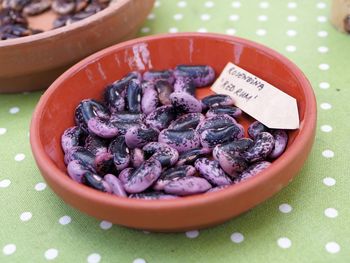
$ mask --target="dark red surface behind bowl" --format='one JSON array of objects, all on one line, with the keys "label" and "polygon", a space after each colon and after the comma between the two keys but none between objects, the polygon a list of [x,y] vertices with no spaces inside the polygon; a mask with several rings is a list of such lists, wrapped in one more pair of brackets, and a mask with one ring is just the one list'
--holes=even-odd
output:
[{"label": "dark red surface behind bowl", "polygon": [[[31,127],[31,144],[35,159],[43,176],[53,190],[67,203],[92,216],[126,226],[157,231],[179,231],[215,225],[248,210],[276,193],[298,173],[306,159],[312,146],[315,134],[316,116],[316,104],[311,86],[300,70],[291,62],[273,50],[243,39],[214,34],[184,33],[141,38],[119,44],[94,54],[71,68],[52,84],[42,97],[33,116]],[[74,124],[73,118],[75,106],[83,99],[88,98],[100,99],[105,86],[133,70],[165,69],[174,67],[178,64],[210,64],[219,74],[229,60],[253,73],[297,99],[300,117],[300,129],[290,132],[290,141],[286,152],[266,170],[255,177],[219,192],[205,194],[174,200],[164,200],[150,201],[119,198],[106,194],[76,183],[67,176],[60,144],[60,136],[65,129]],[[202,97],[210,92],[209,87],[198,90],[197,97]],[[247,118],[242,122],[246,123],[252,119]]]}]

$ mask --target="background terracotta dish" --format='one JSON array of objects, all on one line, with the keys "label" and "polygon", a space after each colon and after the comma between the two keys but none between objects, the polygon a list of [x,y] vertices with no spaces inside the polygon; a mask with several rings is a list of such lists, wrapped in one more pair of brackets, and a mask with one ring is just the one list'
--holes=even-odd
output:
[{"label": "background terracotta dish", "polygon": [[[31,125],[31,144],[34,157],[43,176],[52,189],[67,203],[92,216],[129,227],[159,231],[180,231],[207,227],[223,222],[248,210],[270,197],[286,186],[302,167],[314,142],[316,119],[316,107],[315,98],[310,84],[301,71],[290,61],[271,49],[244,39],[215,34],[184,33],[146,37],[119,44],[94,54],[71,68],[52,84],[42,97],[34,113]],[[229,60],[264,79],[297,99],[300,117],[300,129],[290,132],[290,139],[287,151],[267,169],[253,178],[218,192],[170,200],[161,200],[151,201],[120,198],[100,192],[75,182],[66,175],[66,168],[63,161],[63,153],[60,146],[60,136],[65,129],[73,125],[74,109],[81,100],[87,98],[101,99],[102,91],[106,85],[121,77],[132,70],[165,69],[174,67],[178,64],[209,64],[219,73]],[[202,97],[210,93],[209,87],[198,90],[197,96]],[[242,122],[246,125],[253,120],[246,117]]]},{"label": "background terracotta dish", "polygon": [[[47,88],[53,81],[69,67],[80,60],[93,53],[104,48],[135,36],[139,27],[146,18],[153,6],[154,0],[118,0],[107,8],[88,18],[67,26],[39,34],[21,38],[0,41],[0,92],[10,92],[29,91]],[[30,24],[34,28],[46,30],[51,25],[54,18],[53,13],[49,12],[44,14],[30,19]]]}]

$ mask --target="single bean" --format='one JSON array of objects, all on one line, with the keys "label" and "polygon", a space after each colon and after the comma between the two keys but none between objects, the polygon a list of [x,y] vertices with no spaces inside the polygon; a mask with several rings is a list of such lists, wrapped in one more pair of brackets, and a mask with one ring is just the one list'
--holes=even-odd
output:
[{"label": "single bean", "polygon": [[181,112],[188,113],[196,113],[196,112],[200,113],[202,110],[202,106],[200,102],[193,96],[186,92],[174,92],[170,95],[170,99],[172,104],[176,110]]},{"label": "single bean", "polygon": [[81,128],[77,126],[73,126],[65,130],[61,137],[61,145],[64,152],[66,153],[72,148],[76,146],[82,146],[83,144],[84,139],[86,135]]},{"label": "single bean", "polygon": [[248,179],[256,175],[261,172],[267,168],[271,165],[271,163],[267,161],[261,161],[253,164],[249,167],[236,178],[235,177],[234,182],[235,184]]},{"label": "single bean", "polygon": [[201,176],[202,176],[212,184],[218,186],[226,185],[230,185],[232,182],[230,178],[225,174],[224,169],[223,171],[219,165],[219,162],[215,160],[210,160],[206,158],[200,158],[195,162],[195,166],[196,168],[199,172]]},{"label": "single bean", "polygon": [[203,178],[199,177],[191,176],[187,176],[176,180],[172,181],[164,186],[164,192],[170,194],[182,196],[184,196],[202,193],[208,191],[211,187],[211,186],[208,181]]},{"label": "single bean", "polygon": [[200,122],[204,121],[205,118],[203,114],[199,113],[189,113],[179,117],[170,124],[168,128],[169,129],[181,130],[188,129],[193,128],[191,129],[196,129],[196,128]]},{"label": "single bean", "polygon": [[270,133],[266,132],[262,132],[257,135],[254,140],[254,143],[251,148],[246,151],[244,155],[245,159],[250,162],[262,161],[263,160],[269,156],[269,155],[272,151],[275,143],[274,138]]},{"label": "single bean", "polygon": [[154,159],[150,159],[150,160],[145,161],[141,166],[132,172],[124,186],[125,190],[129,193],[139,193],[145,190],[155,182],[159,177],[162,169],[161,164],[158,160]]},{"label": "single bean", "polygon": [[198,133],[193,129],[179,130],[167,129],[163,129],[159,134],[158,141],[162,143],[166,143],[167,144],[178,151],[180,153],[188,151],[192,149],[198,148],[200,145],[200,137]]},{"label": "single bean", "polygon": [[176,119],[177,115],[176,111],[173,106],[169,105],[165,105],[167,106],[162,106],[158,108],[149,114],[146,118],[145,123],[155,129],[162,130],[169,126],[169,125],[172,121]]},{"label": "single bean", "polygon": [[161,200],[174,199],[178,197],[175,195],[171,195],[160,192],[143,192],[145,193],[141,193],[133,194],[129,195],[129,198],[137,199],[152,200]]},{"label": "single bean", "polygon": [[115,164],[117,170],[120,171],[128,167],[130,160],[130,151],[126,144],[124,136],[120,136],[111,142],[111,143],[109,147],[109,153],[110,151],[113,155],[114,164]]},{"label": "single bean", "polygon": [[163,80],[168,82],[168,83],[172,85],[173,84],[175,80],[173,70],[164,70],[160,71],[146,71],[143,75],[143,79],[147,81],[155,82],[159,80]]},{"label": "single bean", "polygon": [[93,188],[103,192],[112,193],[112,189],[110,185],[99,176],[90,172],[86,172],[84,175],[85,180],[85,184],[92,187]]},{"label": "single bean", "polygon": [[206,65],[178,65],[175,70],[174,72],[175,78],[184,77],[184,76],[192,78],[193,82],[193,84],[197,87],[204,87],[209,85],[214,81],[215,77],[215,73],[214,69],[210,66]]},{"label": "single bean", "polygon": [[201,100],[203,109],[207,109],[211,107],[220,106],[232,106],[234,103],[233,99],[230,96],[222,94],[213,94],[215,95],[210,95],[206,97]]},{"label": "single bean", "polygon": [[127,195],[125,191],[122,183],[117,177],[112,174],[106,174],[103,179],[110,185],[111,189],[113,194],[122,197],[127,197]]},{"label": "single bean", "polygon": [[196,174],[196,170],[193,166],[189,165],[182,165],[184,166],[180,166],[169,168],[162,172],[159,178],[153,186],[153,189],[159,191],[164,190],[164,186],[174,180],[188,176],[192,176]]}]

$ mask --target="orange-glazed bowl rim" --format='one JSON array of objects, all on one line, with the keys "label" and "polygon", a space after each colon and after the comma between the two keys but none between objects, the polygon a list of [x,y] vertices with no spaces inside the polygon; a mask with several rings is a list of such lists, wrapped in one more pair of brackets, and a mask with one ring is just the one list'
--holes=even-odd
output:
[{"label": "orange-glazed bowl rim", "polygon": [[[86,58],[69,69],[56,80],[45,92],[38,103],[32,118],[30,130],[30,139],[33,155],[44,177],[53,181],[61,187],[74,194],[90,201],[96,204],[104,204],[113,207],[122,207],[130,209],[144,209],[155,210],[164,208],[171,209],[201,205],[209,203],[216,203],[230,196],[231,197],[255,188],[277,175],[282,173],[286,166],[290,165],[293,161],[302,152],[306,142],[314,140],[316,121],[316,101],[311,85],[300,69],[291,61],[277,52],[263,45],[242,38],[213,33],[192,33],[163,34],[143,37],[117,44],[96,53]],[[219,191],[206,194],[202,194],[169,200],[146,200],[123,198],[100,192],[75,182],[65,173],[59,169],[46,153],[40,138],[40,131],[41,117],[47,104],[48,100],[54,93],[59,91],[60,84],[70,76],[81,70],[84,66],[93,62],[106,55],[133,45],[165,38],[175,38],[218,39],[222,41],[239,43],[262,51],[276,58],[286,65],[299,82],[303,89],[305,99],[306,97],[305,105],[304,124],[300,128],[299,133],[295,138],[293,143],[288,147],[283,155],[272,163],[272,165],[258,175]]]}]

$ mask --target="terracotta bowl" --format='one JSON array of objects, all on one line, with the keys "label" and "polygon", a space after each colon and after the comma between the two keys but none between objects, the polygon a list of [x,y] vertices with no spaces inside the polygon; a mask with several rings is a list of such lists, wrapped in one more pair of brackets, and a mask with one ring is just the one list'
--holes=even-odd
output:
[{"label": "terracotta bowl", "polygon": [[[153,6],[154,0],[118,0],[107,8],[92,16],[70,25],[60,28],[47,31],[43,33],[22,38],[0,41],[0,92],[9,92],[30,91],[47,88],[58,76],[75,63],[95,52],[112,45],[125,40],[130,39],[135,36],[140,26],[146,18]],[[48,30],[51,26],[55,16],[51,11],[44,14],[30,18],[29,23],[33,28],[37,29]]]},{"label": "terracotta bowl", "polygon": [[[94,217],[129,227],[154,231],[180,231],[203,228],[219,224],[248,210],[272,196],[289,183],[302,167],[314,142],[316,119],[316,105],[312,87],[299,68],[286,58],[271,49],[244,39],[215,34],[184,33],[182,34],[167,34],[136,39],[113,46],[88,57],[68,70],[52,84],[42,97],[34,113],[31,125],[31,147],[38,166],[44,178],[57,195],[70,205]],[[190,64],[210,64],[219,74],[229,60],[264,79],[297,99],[300,117],[300,129],[289,132],[290,140],[286,152],[268,168],[256,176],[245,181],[218,192],[203,194],[172,200],[141,200],[122,198],[103,193],[75,182],[67,176],[60,144],[60,137],[64,130],[74,124],[74,109],[81,100],[87,98],[101,99],[102,90],[105,86],[133,70],[164,69],[171,68],[181,63]],[[211,93],[208,88],[201,88],[196,95],[200,98]],[[247,116],[239,120],[246,125],[253,120]]]}]

